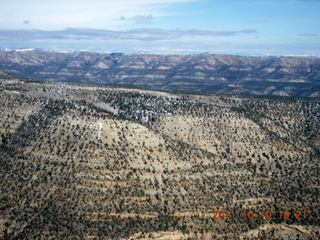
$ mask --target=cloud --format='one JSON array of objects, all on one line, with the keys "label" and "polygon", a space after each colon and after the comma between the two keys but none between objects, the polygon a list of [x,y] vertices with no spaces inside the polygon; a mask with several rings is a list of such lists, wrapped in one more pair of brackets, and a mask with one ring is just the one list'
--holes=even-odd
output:
[{"label": "cloud", "polygon": [[187,30],[175,30],[165,29],[145,28],[122,31],[100,30],[87,28],[83,29],[79,28],[69,28],[64,30],[58,31],[27,30],[0,30],[0,40],[3,39],[15,41],[16,40],[20,41],[21,40],[27,41],[48,39],[69,40],[81,40],[85,39],[90,40],[116,40],[114,39],[129,40],[154,41],[161,40],[170,40],[183,38],[185,36],[191,36],[195,37],[208,36],[216,37],[229,36],[233,36],[241,34],[255,34],[258,32],[253,29],[248,29],[237,31],[221,31],[199,30],[195,29]]},{"label": "cloud", "polygon": [[317,34],[313,33],[310,33],[306,34],[298,34],[298,36],[303,37],[310,37],[317,36]]},{"label": "cloud", "polygon": [[31,22],[28,20],[26,20],[22,23],[25,25],[29,25]]},{"label": "cloud", "polygon": [[147,15],[137,15],[134,17],[134,21],[138,24],[147,24],[151,23],[153,19],[153,15],[151,14]]},{"label": "cloud", "polygon": [[244,33],[245,34],[250,34],[257,33],[257,31],[253,29],[248,29],[237,31],[218,31],[202,30],[198,30],[194,29],[194,30],[183,31],[179,31],[184,35],[197,36],[232,36]]},{"label": "cloud", "polygon": [[177,8],[180,4],[189,3],[194,3],[207,0],[123,0],[119,1],[109,0],[77,0],[51,0],[47,1],[33,0],[23,1],[25,0],[11,0],[9,1],[1,1],[0,14],[0,28],[11,29],[18,29],[23,21],[28,18],[37,29],[52,30],[63,29],[69,27],[87,27],[101,29],[108,28],[117,29],[117,24],[120,25],[119,29],[123,29],[124,22],[114,22],[115,19],[119,20],[120,16],[125,16],[126,20],[134,21],[140,24],[150,23],[154,16],[163,16],[168,14],[168,10],[172,11]]}]

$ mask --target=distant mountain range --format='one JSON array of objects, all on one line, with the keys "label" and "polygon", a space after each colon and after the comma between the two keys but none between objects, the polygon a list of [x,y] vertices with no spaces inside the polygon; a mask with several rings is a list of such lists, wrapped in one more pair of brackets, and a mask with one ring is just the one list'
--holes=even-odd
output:
[{"label": "distant mountain range", "polygon": [[39,50],[19,50],[1,49],[0,54],[0,71],[13,75],[48,81],[77,82],[119,85],[129,85],[159,90],[230,94],[237,94],[285,96],[320,97],[320,58],[314,57],[252,57],[210,54],[186,55],[127,54],[117,53],[77,52],[68,53]]}]

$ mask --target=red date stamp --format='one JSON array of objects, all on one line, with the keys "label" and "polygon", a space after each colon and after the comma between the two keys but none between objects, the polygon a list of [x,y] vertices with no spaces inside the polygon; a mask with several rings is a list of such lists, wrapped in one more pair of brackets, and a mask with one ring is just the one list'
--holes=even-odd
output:
[{"label": "red date stamp", "polygon": [[273,218],[283,219],[285,220],[291,218],[298,220],[307,218],[307,212],[304,210],[296,210],[295,212],[291,212],[288,210],[281,210],[277,212],[273,212],[270,210],[256,212],[252,210],[245,210],[237,212],[234,210],[213,210],[212,217],[212,219],[216,219],[220,220],[225,219],[241,219],[239,218],[252,220],[256,218],[260,218],[270,220]]}]

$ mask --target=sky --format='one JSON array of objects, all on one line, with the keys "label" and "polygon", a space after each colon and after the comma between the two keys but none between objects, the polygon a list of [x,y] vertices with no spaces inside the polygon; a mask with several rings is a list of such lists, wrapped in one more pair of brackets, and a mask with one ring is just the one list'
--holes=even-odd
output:
[{"label": "sky", "polygon": [[37,48],[61,51],[68,51],[81,50],[111,52],[141,53],[182,54],[211,53],[249,55],[293,55],[320,56],[320,0],[44,0],[3,0],[0,9],[0,48]]}]

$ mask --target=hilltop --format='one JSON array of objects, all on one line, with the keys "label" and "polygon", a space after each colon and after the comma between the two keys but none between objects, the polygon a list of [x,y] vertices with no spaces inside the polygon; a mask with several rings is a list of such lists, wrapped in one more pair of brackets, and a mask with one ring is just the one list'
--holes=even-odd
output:
[{"label": "hilltop", "polygon": [[[201,239],[206,238],[249,239],[317,239],[319,235],[319,200],[320,100],[315,98],[266,98],[207,95],[176,94],[165,92],[79,84],[30,82],[5,75],[0,81],[0,199],[0,238],[15,239],[27,238],[34,239],[152,239]],[[229,211],[229,219],[212,219],[213,210]],[[255,217],[251,219],[242,217],[244,212],[254,211]],[[270,219],[261,218],[261,212],[272,211]],[[286,210],[292,214],[286,219],[279,213]],[[233,209],[236,213],[236,218],[230,216]]]}]

